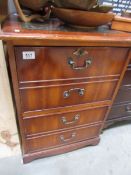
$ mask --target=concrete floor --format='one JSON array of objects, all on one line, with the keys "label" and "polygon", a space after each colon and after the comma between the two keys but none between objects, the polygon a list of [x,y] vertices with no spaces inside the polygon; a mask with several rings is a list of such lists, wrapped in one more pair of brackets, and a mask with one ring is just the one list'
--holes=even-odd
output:
[{"label": "concrete floor", "polygon": [[101,137],[101,141],[98,146],[94,146],[88,147],[75,151],[61,155],[36,160],[28,164],[24,165],[22,164],[21,155],[18,155],[14,157],[0,158],[0,175],[131,175],[131,123],[130,123],[115,127],[105,130]]}]

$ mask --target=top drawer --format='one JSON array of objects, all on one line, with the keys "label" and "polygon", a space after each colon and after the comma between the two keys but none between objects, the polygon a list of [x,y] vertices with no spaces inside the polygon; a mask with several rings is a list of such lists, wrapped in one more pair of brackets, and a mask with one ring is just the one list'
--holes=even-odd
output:
[{"label": "top drawer", "polygon": [[24,82],[24,81],[55,80],[61,79],[62,80],[72,78],[102,76],[120,74],[121,71],[123,67],[124,61],[127,56],[128,48],[123,48],[101,47],[47,47],[15,47],[15,53],[18,70],[18,75],[19,81]]}]

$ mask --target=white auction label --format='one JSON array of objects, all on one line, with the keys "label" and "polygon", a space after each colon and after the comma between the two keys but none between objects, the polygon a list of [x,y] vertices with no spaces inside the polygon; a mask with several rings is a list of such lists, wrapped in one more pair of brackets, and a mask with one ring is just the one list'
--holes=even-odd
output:
[{"label": "white auction label", "polygon": [[23,57],[23,59],[26,60],[35,59],[35,52],[33,51],[24,51],[23,53],[22,51]]}]

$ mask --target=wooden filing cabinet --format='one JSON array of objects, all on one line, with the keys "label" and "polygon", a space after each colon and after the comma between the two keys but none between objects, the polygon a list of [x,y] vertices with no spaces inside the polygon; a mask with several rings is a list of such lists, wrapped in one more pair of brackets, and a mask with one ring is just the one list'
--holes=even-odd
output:
[{"label": "wooden filing cabinet", "polygon": [[112,108],[110,112],[106,122],[105,125],[106,127],[110,125],[120,121],[131,120],[131,60],[128,66],[123,79],[119,90],[115,100],[113,104]]},{"label": "wooden filing cabinet", "polygon": [[63,153],[83,147],[87,145],[95,145],[99,143],[101,131],[116,95],[131,55],[130,47],[131,43],[131,35],[129,34],[118,32],[113,33],[109,30],[101,32],[78,32],[54,30],[52,24],[49,24],[50,31],[42,30],[33,30],[23,29],[20,22],[15,19],[10,21],[6,21],[3,27],[3,30],[0,35],[3,40],[6,41],[9,55],[9,63],[11,72],[13,89],[17,114],[16,118],[18,119],[24,164],[38,158]]}]

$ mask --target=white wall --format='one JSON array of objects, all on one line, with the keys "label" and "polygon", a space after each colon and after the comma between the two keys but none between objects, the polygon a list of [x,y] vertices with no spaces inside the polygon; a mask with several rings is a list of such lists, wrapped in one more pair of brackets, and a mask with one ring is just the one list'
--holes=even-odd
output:
[{"label": "white wall", "polygon": [[14,116],[14,111],[12,101],[11,95],[9,82],[7,72],[6,66],[5,59],[3,51],[3,48],[2,41],[0,41],[0,122],[1,124],[1,120],[4,125],[0,126],[0,131],[3,130],[9,129],[10,130],[14,133],[15,131],[16,133],[16,126]]},{"label": "white wall", "polygon": [[8,156],[15,155],[19,152],[19,144],[17,130],[15,117],[14,110],[13,106],[11,93],[9,81],[7,71],[3,49],[2,41],[0,41],[0,157],[4,157]]},{"label": "white wall", "polygon": [[[20,153],[20,149],[19,145],[18,134],[17,129],[15,116],[12,99],[9,81],[8,77],[7,70],[4,53],[3,49],[3,45],[1,39],[0,41],[0,158],[3,157],[11,156]],[[16,12],[13,2],[13,0],[8,0],[8,14],[15,12]]]},{"label": "white wall", "polygon": [[8,0],[8,9],[9,13],[12,13],[16,11],[15,8],[13,1],[14,0]]}]

